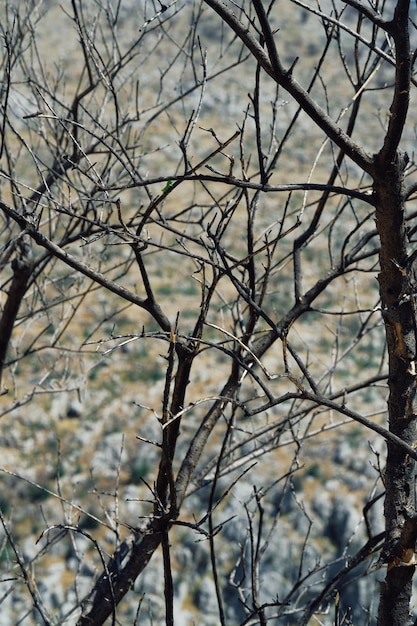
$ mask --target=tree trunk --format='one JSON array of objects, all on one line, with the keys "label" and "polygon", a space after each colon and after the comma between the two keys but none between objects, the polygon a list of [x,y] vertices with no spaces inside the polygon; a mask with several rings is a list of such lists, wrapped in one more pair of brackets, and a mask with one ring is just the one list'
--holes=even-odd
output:
[{"label": "tree trunk", "polygon": [[17,254],[12,263],[13,276],[5,304],[0,319],[0,389],[1,391],[3,369],[6,359],[7,352],[18,313],[23,299],[27,289],[27,285],[32,272],[32,247],[29,237],[26,235],[21,238],[16,246],[17,250]]},{"label": "tree trunk", "polygon": [[[376,206],[376,221],[381,243],[379,280],[383,314],[385,322],[389,364],[389,387],[388,414],[390,430],[411,446],[415,446],[417,409],[416,396],[416,340],[415,295],[416,289],[413,264],[414,256],[407,257],[407,241],[404,217],[403,173],[407,161],[406,156],[398,153],[393,162],[386,162],[380,154],[376,159],[376,172],[374,183]],[[409,610],[414,568],[414,553],[417,530],[415,508],[415,461],[395,445],[387,441],[388,451],[385,478],[386,497],[385,504],[386,539],[381,560],[387,567],[386,579],[382,585],[378,617],[378,626],[404,626],[409,623]]]}]

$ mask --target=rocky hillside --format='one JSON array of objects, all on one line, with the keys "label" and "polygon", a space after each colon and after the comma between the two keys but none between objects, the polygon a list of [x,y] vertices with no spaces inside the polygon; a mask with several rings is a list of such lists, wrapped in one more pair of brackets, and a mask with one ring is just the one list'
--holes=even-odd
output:
[{"label": "rocky hillside", "polygon": [[[80,604],[105,559],[152,513],[153,490],[159,457],[162,409],[169,343],[146,312],[91,284],[57,261],[44,284],[46,308],[32,289],[22,315],[14,335],[1,403],[1,551],[0,624],[4,626],[45,624],[27,589],[35,589],[55,624],[76,625]],[[265,609],[271,624],[299,625],[304,605],[334,580],[334,585],[310,624],[373,625],[382,571],[374,569],[377,553],[350,570],[354,557],[370,538],[383,531],[382,481],[385,446],[375,433],[329,409],[317,407],[298,419],[299,401],[277,404],[260,415],[244,413],[265,400],[254,382],[244,384],[233,424],[234,431],[218,477],[216,465],[228,427],[226,417],[210,440],[188,494],[182,516],[170,535],[177,625],[219,626],[219,612],[212,572],[214,554],[223,598],[226,624],[259,624],[243,610],[253,602],[251,575],[259,580],[258,605],[276,604]],[[165,11],[174,13],[161,28],[153,18],[164,5],[148,2],[90,0],[81,4],[92,33],[114,20],[121,47],[128,51],[141,29],[150,31],[138,48],[138,66],[122,68],[117,87],[101,111],[100,125],[104,137],[111,119],[111,98],[137,93],[128,107],[141,109],[136,126],[126,132],[126,154],[137,140],[143,152],[137,176],[155,178],[182,172],[181,145],[192,112],[201,108],[189,151],[196,164],[245,121],[245,142],[239,139],[218,154],[209,166],[224,172],[242,162],[242,145],[251,156],[247,163],[248,180],[256,170],[256,131],[249,93],[256,70],[251,60],[239,62],[234,70],[224,71],[239,54],[239,45],[207,7],[193,2],[174,3]],[[375,245],[373,237],[364,248],[370,258],[352,279],[349,274],[338,280],[291,329],[293,345],[327,393],[352,388],[365,372],[375,381],[351,399],[350,407],[384,424],[386,395],[383,327],[378,310]],[[181,256],[180,233],[195,226],[195,250],[209,250],[209,239],[199,230],[204,220],[217,226],[220,188],[182,186],[169,195],[164,208],[167,216],[176,215],[175,227],[163,233],[157,219],[149,224],[146,260],[158,300],[184,336],[190,334],[198,318],[204,291],[203,263]],[[204,345],[189,383],[189,404],[182,422],[174,471],[178,469],[207,404],[218,396],[230,369],[228,349],[236,338],[226,335],[239,313],[232,303],[233,285],[224,281],[213,296],[212,316],[204,331]],[[84,79],[83,54],[69,2],[58,3],[41,1],[31,15],[44,81],[57,82],[55,107],[64,109],[76,85]],[[348,229],[358,241],[369,219],[368,206],[346,207],[330,201],[316,236],[304,252],[304,290],[329,271],[339,257]],[[276,169],[269,183],[276,185],[313,176],[325,183],[334,153],[302,114],[284,165]],[[118,612],[115,624],[148,626],[165,623],[162,554],[157,553]],[[323,23],[289,2],[280,16],[285,63],[306,59],[299,77],[308,84],[322,40]],[[78,255],[140,295],[144,288],[127,248],[112,232],[72,244]],[[256,244],[281,236],[283,217],[310,214],[318,198],[298,191],[283,197],[264,194],[259,201]],[[26,142],[39,148],[35,172],[42,179],[54,152],[43,154],[35,137],[49,134],[48,117],[35,117],[38,105],[16,81],[9,97],[16,125]],[[278,320],[293,297],[293,267],[289,259],[298,229],[282,238],[265,302]],[[357,136],[366,137],[367,150],[376,149],[378,130],[388,113],[380,91],[366,90]],[[259,105],[275,120],[271,143],[278,146],[297,107],[266,82]],[[345,84],[327,58],[313,94],[336,115],[345,116]],[[258,378],[277,395],[293,388],[286,376],[281,346],[269,352]],[[225,237],[231,262],[244,257],[247,214],[243,200]],[[114,174],[112,195],[120,197],[125,223],[148,203],[145,189],[124,184],[118,190]],[[30,150],[16,160],[22,188],[36,188]],[[188,32],[199,18],[193,50],[199,49],[200,66],[188,66]],[[83,202],[66,195],[64,201],[90,207],[99,220],[109,207],[94,203],[94,190]],[[203,90],[190,89],[205,62],[210,79]],[[195,205],[195,225],[181,222],[184,203]],[[375,73],[376,85],[385,85],[390,68],[383,65]],[[359,178],[356,169],[347,165],[339,177],[345,181]],[[172,181],[161,181],[151,188],[161,194]],[[411,154],[416,134],[412,130],[406,140]],[[162,103],[173,101],[172,107],[160,114]],[[11,199],[10,187],[4,184],[3,197]],[[50,207],[51,233],[57,218]],[[3,282],[6,286],[11,270],[7,265]],[[205,514],[212,510],[209,533]],[[90,170],[104,157],[98,152]],[[358,179],[357,188],[366,189],[366,181]],[[102,47],[99,54],[117,54]],[[215,359],[208,349],[216,344]],[[287,416],[295,416],[289,429]]]}]

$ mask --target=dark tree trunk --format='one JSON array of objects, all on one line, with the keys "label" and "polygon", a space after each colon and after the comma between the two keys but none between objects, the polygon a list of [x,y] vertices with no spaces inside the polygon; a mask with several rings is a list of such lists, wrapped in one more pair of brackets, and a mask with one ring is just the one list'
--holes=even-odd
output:
[{"label": "dark tree trunk", "polygon": [[10,286],[6,302],[4,306],[0,320],[0,386],[1,388],[2,375],[8,348],[18,313],[23,299],[27,289],[27,285],[32,271],[32,250],[31,243],[28,236],[23,236],[16,245],[17,250],[17,254],[12,263],[13,276]]},{"label": "dark tree trunk", "polygon": [[[417,413],[416,394],[416,341],[415,296],[416,288],[413,267],[413,256],[407,257],[407,242],[404,218],[403,174],[407,159],[398,153],[393,162],[387,162],[380,154],[376,161],[376,174],[374,182],[376,205],[376,220],[381,243],[379,280],[383,314],[385,322],[389,362],[389,387],[388,414],[390,430],[411,446],[415,446]],[[378,626],[404,626],[409,623],[409,610],[414,568],[414,554],[416,535],[415,494],[415,461],[397,446],[387,441],[388,451],[385,479],[386,496],[385,501],[386,541],[380,561],[387,564],[387,576],[382,585],[378,618]]]}]

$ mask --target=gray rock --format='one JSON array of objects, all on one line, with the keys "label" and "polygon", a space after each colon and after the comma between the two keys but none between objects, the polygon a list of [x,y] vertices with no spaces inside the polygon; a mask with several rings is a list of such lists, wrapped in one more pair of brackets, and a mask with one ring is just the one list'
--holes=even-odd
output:
[{"label": "gray rock", "polygon": [[67,408],[66,415],[67,418],[80,418],[83,412],[83,406],[81,402],[77,400],[71,401]]}]

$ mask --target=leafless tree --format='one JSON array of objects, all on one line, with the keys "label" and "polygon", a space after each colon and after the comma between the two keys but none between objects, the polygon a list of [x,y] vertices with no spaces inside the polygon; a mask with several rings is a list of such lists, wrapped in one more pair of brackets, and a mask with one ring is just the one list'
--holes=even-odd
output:
[{"label": "leafless tree", "polygon": [[[415,503],[415,415],[417,330],[414,202],[416,195],[414,151],[416,116],[409,104],[414,92],[415,27],[409,1],[363,3],[356,1],[221,2],[217,0],[126,3],[117,0],[67,1],[59,7],[33,1],[6,4],[2,21],[0,178],[2,298],[0,325],[0,361],[5,488],[2,502],[4,604],[23,586],[28,595],[18,623],[72,624],[138,623],[149,609],[146,594],[130,600],[153,556],[162,562],[165,623],[175,624],[180,571],[190,591],[195,575],[183,544],[197,540],[210,562],[212,597],[216,599],[216,623],[266,624],[351,623],[355,619],[389,626],[411,623],[411,601],[417,533]],[[329,518],[337,550],[319,557],[314,508],[307,487],[333,478],[342,467],[336,488],[352,509],[364,511],[355,540],[340,536],[340,526]],[[366,493],[351,493],[340,478],[351,470],[344,451],[337,462],[335,447],[359,432],[372,465]],[[342,596],[355,577],[382,580],[379,608],[360,619]],[[73,579],[63,600],[53,602],[41,572],[47,557],[65,561],[62,545],[71,550]],[[23,523],[32,517],[39,542],[35,553],[25,555]],[[121,433],[119,455],[97,444],[115,431]],[[373,510],[384,497],[385,531],[377,526]],[[101,452],[110,473],[95,475],[95,458]],[[267,561],[277,549],[287,556],[283,563]],[[269,594],[267,577],[276,575],[277,591]],[[130,489],[140,459],[134,495]],[[231,618],[227,605],[240,607]],[[242,500],[238,517],[233,499]]]}]

